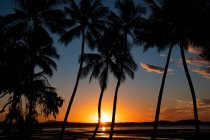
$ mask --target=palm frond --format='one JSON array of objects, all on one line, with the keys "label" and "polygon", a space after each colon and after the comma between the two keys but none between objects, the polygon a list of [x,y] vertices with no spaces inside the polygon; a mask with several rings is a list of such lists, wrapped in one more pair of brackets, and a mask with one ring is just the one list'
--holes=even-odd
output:
[{"label": "palm frond", "polygon": [[127,75],[133,79],[134,77],[134,73],[133,69],[132,69],[129,67],[125,65],[123,65],[123,71],[124,69],[125,73],[127,73]]},{"label": "palm frond", "polygon": [[62,35],[60,39],[58,40],[61,41],[63,44],[64,42],[66,46],[69,42],[70,42],[75,38],[80,36],[82,28],[79,24],[78,26],[77,26],[72,29],[71,29]]},{"label": "palm frond", "polygon": [[91,82],[92,78],[99,79],[97,78],[101,75],[100,74],[104,67],[104,63],[100,63],[96,64],[90,76],[89,82]]}]

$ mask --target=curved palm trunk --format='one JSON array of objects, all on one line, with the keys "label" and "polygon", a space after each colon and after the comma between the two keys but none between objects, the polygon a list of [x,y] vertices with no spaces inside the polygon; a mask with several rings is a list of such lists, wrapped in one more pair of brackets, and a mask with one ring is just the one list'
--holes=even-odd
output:
[{"label": "curved palm trunk", "polygon": [[82,69],[83,64],[84,48],[85,38],[84,29],[82,32],[82,42],[81,55],[81,59],[79,68],[76,81],[73,92],[70,99],[67,110],[65,116],[61,131],[60,135],[59,136],[60,140],[61,138],[62,140],[63,136],[67,122],[68,116],[70,112],[71,107],[76,93],[79,82],[80,77]]},{"label": "curved palm trunk", "polygon": [[94,140],[96,136],[96,134],[100,125],[101,121],[101,105],[104,92],[106,87],[105,86],[106,81],[107,80],[108,72],[108,63],[106,63],[106,79],[105,79],[104,79],[103,83],[103,87],[102,87],[99,99],[98,106],[98,122],[96,126],[95,130],[92,136],[91,140]]},{"label": "curved palm trunk", "polygon": [[118,80],[115,92],[114,100],[113,109],[112,120],[110,132],[109,140],[112,140],[114,128],[115,120],[116,108],[117,104],[117,100],[118,90],[120,86],[121,76],[121,74]]},{"label": "curved palm trunk", "polygon": [[194,114],[195,122],[196,131],[196,135],[199,136],[200,132],[199,123],[198,113],[197,109],[196,96],[193,85],[190,74],[188,70],[188,69],[185,57],[184,48],[181,44],[180,46],[181,56],[183,64],[183,65],[185,72],[189,85],[191,92],[193,103]]},{"label": "curved palm trunk", "polygon": [[165,83],[165,81],[167,73],[170,60],[172,49],[172,44],[169,49],[169,50],[166,63],[163,76],[161,85],[159,93],[157,105],[155,119],[153,128],[152,132],[152,136],[151,139],[154,140],[156,139],[157,130],[159,118],[161,103],[163,92],[164,87]]},{"label": "curved palm trunk", "polygon": [[105,92],[105,87],[103,87],[100,94],[98,105],[98,122],[96,126],[95,130],[92,136],[91,140],[94,140],[99,127],[101,122],[101,106],[104,90]]}]

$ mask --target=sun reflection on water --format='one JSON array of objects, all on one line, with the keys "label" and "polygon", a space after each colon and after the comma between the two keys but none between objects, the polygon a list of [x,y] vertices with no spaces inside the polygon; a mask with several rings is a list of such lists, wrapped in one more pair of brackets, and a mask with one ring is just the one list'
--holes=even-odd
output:
[{"label": "sun reflection on water", "polygon": [[102,131],[106,131],[106,127],[104,125],[102,128]]}]

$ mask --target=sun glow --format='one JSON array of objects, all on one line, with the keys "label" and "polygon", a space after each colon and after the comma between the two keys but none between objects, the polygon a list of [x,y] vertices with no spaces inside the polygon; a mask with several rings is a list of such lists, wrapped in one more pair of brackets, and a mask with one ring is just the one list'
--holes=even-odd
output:
[{"label": "sun glow", "polygon": [[111,115],[110,115],[106,113],[102,113],[101,119],[101,123],[104,123],[112,121],[111,120]]}]

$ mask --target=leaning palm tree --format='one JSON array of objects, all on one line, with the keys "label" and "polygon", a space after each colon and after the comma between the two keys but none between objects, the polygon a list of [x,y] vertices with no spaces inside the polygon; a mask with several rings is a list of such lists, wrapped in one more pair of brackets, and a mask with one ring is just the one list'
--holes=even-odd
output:
[{"label": "leaning palm tree", "polygon": [[86,77],[90,72],[90,78],[89,82],[91,82],[92,78],[95,78],[99,80],[99,82],[101,90],[99,99],[98,104],[98,122],[97,124],[94,132],[91,139],[94,140],[99,127],[101,122],[101,105],[104,92],[106,90],[108,81],[109,73],[113,73],[114,76],[117,77],[116,76],[119,71],[119,65],[116,64],[116,57],[114,56],[118,55],[118,53],[113,46],[114,41],[117,36],[117,33],[115,29],[107,29],[103,36],[97,41],[96,45],[95,45],[98,50],[98,53],[92,53],[84,54],[84,61],[86,64],[87,65],[82,68],[81,77],[81,78]]},{"label": "leaning palm tree", "polygon": [[63,23],[63,27],[67,29],[67,31],[61,36],[60,41],[66,44],[67,44],[72,41],[75,37],[80,37],[81,35],[82,40],[81,51],[81,55],[80,53],[81,59],[80,64],[77,76],[75,85],[70,99],[64,120],[61,132],[59,137],[62,138],[66,126],[69,113],[76,93],[79,82],[80,77],[84,59],[83,55],[84,55],[85,40],[87,40],[89,45],[93,47],[93,42],[95,42],[100,35],[100,34],[104,29],[105,31],[105,23],[104,18],[107,12],[107,8],[103,6],[100,0],[82,0],[78,3],[77,3],[73,0],[68,0],[67,3],[69,7],[65,7],[65,12],[68,16],[68,17]]},{"label": "leaning palm tree", "polygon": [[126,80],[126,75],[127,75],[133,79],[134,77],[134,72],[137,68],[137,66],[135,62],[130,54],[120,54],[116,56],[118,67],[120,67],[118,72],[116,76],[117,76],[117,83],[115,91],[113,106],[112,119],[110,134],[109,139],[111,140],[113,136],[115,120],[116,111],[117,101],[118,91],[121,84],[122,83]]},{"label": "leaning palm tree", "polygon": [[[147,2],[152,11],[152,15],[150,19],[150,26],[145,30],[143,34],[140,33],[139,40],[144,40],[146,43],[146,48],[157,46],[160,50],[166,46],[170,46],[166,64],[159,94],[155,118],[154,127],[152,133],[152,139],[155,139],[156,137],[158,122],[159,118],[161,101],[164,87],[164,84],[167,72],[170,57],[172,49],[172,47],[177,45],[180,47],[180,51],[183,64],[186,76],[190,87],[193,103],[196,130],[196,134],[199,135],[199,123],[197,107],[196,101],[196,97],[192,81],[187,67],[187,63],[186,63],[184,50],[191,44],[202,45],[198,39],[198,34],[197,33],[201,32],[198,27],[202,26],[200,21],[203,16],[200,16],[206,6],[208,1],[204,0],[203,1],[191,0],[164,0],[158,3],[154,0],[147,0]],[[205,32],[204,30],[201,31]]]},{"label": "leaning palm tree", "polygon": [[[121,59],[118,63],[120,67],[119,75],[117,77],[118,80],[115,92],[113,108],[112,121],[110,134],[109,138],[112,139],[114,127],[115,117],[116,112],[117,96],[118,90],[122,81],[125,80],[125,72],[128,72],[133,79],[133,74],[132,72],[136,70],[136,66],[134,61],[133,60],[129,51],[130,51],[130,46],[134,43],[135,37],[133,31],[134,33],[135,28],[138,28],[142,21],[145,10],[142,6],[138,5],[135,4],[133,0],[117,0],[115,3],[115,7],[119,14],[119,16],[113,12],[110,13],[109,18],[110,23],[114,28],[118,29],[118,38],[114,46],[118,49],[119,57],[122,57],[126,55],[127,55],[127,58],[123,59],[121,58]],[[127,60],[128,58],[130,61],[130,65],[126,62]]]}]

